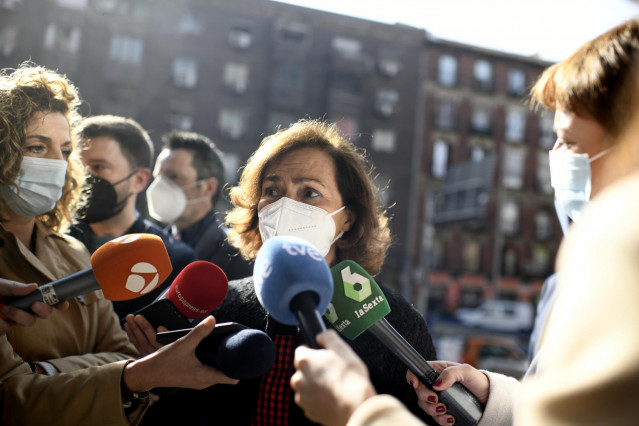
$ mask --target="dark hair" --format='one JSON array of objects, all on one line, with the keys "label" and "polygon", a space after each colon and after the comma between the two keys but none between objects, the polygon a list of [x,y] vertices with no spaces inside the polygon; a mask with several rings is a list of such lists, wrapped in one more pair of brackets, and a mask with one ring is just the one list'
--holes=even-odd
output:
[{"label": "dark hair", "polygon": [[634,62],[639,56],[639,20],[633,19],[619,25],[582,46],[566,59],[548,68],[544,72],[531,90],[531,100],[533,104],[542,105],[554,111],[558,105],[578,115],[591,115],[611,136],[616,137],[625,126],[630,117],[630,104],[632,93],[621,88],[626,87],[626,80],[631,77],[635,69]]},{"label": "dark hair", "polygon": [[368,167],[364,153],[342,136],[334,125],[314,120],[300,120],[289,127],[263,139],[259,147],[248,160],[244,168],[238,185],[230,189],[230,198],[234,208],[226,215],[226,223],[230,226],[229,240],[239,248],[245,258],[254,258],[262,244],[258,223],[257,207],[259,202],[264,175],[269,166],[277,163],[284,155],[297,149],[311,147],[320,149],[329,154],[335,163],[337,186],[346,208],[355,214],[355,219],[351,228],[339,239],[335,241],[337,260],[354,260],[370,273],[376,275],[380,270],[385,258],[391,239],[386,210],[378,204],[375,187],[371,177],[372,167]]},{"label": "dark hair", "polygon": [[129,118],[111,115],[98,115],[83,120],[76,130],[77,137],[79,145],[85,144],[93,138],[102,137],[111,137],[117,141],[124,156],[129,164],[131,171],[140,168],[146,168],[151,169],[153,165],[153,160],[154,148],[151,139],[146,131],[135,121]]},{"label": "dark hair", "polygon": [[[0,73],[0,169],[0,185],[11,185],[15,186],[24,155],[22,150],[26,139],[26,129],[36,113],[60,113],[64,115],[72,130],[81,118],[79,108],[81,102],[77,88],[73,84],[66,76],[30,62],[23,62],[17,70],[3,69]],[[73,150],[67,160],[68,164],[62,195],[52,210],[37,217],[54,231],[60,231],[71,223],[73,214],[80,197],[80,188],[84,179],[84,171],[76,150]],[[7,204],[0,198],[0,210]]]},{"label": "dark hair", "polygon": [[218,199],[225,181],[224,166],[222,160],[222,152],[218,149],[213,141],[204,135],[193,132],[179,131],[172,131],[162,136],[163,148],[171,150],[180,149],[186,150],[192,152],[192,160],[191,164],[196,172],[196,180],[201,180],[213,177],[218,180],[218,187],[212,198],[214,206]]}]

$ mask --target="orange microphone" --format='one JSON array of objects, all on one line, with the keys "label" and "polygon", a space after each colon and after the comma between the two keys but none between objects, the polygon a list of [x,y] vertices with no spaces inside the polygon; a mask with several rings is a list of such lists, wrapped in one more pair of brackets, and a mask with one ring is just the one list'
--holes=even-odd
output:
[{"label": "orange microphone", "polygon": [[63,278],[38,287],[37,291],[10,301],[6,305],[28,310],[36,300],[51,305],[97,290],[102,290],[106,299],[114,301],[129,300],[146,294],[154,289],[168,277],[172,270],[170,260],[164,244],[161,238],[152,234],[128,234],[107,242],[95,251],[91,257],[91,263],[92,267]]}]

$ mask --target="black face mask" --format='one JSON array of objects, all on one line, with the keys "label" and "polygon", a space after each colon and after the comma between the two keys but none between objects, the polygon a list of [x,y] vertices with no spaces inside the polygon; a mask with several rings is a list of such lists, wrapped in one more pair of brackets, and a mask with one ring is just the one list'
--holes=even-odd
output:
[{"label": "black face mask", "polygon": [[132,173],[123,179],[113,184],[95,175],[89,175],[86,180],[82,190],[82,195],[86,202],[80,208],[77,213],[78,218],[88,223],[97,223],[112,218],[123,210],[128,199],[132,194],[129,193],[124,199],[118,202],[118,198],[115,186],[129,179],[138,170],[134,170]]}]

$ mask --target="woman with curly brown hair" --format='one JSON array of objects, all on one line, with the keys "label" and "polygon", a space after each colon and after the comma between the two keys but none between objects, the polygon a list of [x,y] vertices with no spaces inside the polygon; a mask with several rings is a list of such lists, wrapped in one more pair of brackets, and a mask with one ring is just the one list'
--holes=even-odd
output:
[{"label": "woman with curly brown hair", "polygon": [[[348,259],[358,263],[373,275],[379,273],[391,240],[385,209],[378,205],[376,190],[363,152],[341,136],[334,125],[312,120],[302,120],[265,138],[245,165],[238,185],[229,191],[234,208],[227,214],[226,221],[231,230],[229,237],[245,257],[253,260],[266,239],[280,235],[293,235],[304,239],[316,247],[331,266]],[[252,278],[230,281],[226,299],[214,313],[217,321],[235,321],[267,332],[276,344],[277,357],[273,368],[261,377],[243,381],[233,388],[210,388],[203,392],[186,393],[180,403],[188,404],[189,409],[179,411],[181,422],[191,415],[209,424],[260,425],[300,425],[313,424],[295,403],[289,381],[294,372],[293,360],[295,347],[303,343],[298,327],[280,324],[261,307],[256,296]],[[425,413],[419,409],[415,395],[405,383],[406,368],[387,348],[367,332],[349,343],[369,367],[372,381],[379,392],[392,394],[401,400],[420,417],[428,419]],[[381,285],[392,310],[386,319],[427,359],[435,359],[435,350],[424,320],[402,297]]]},{"label": "woman with curly brown hair", "polygon": [[[121,327],[109,301],[99,291],[69,300],[68,310],[53,310],[47,320],[37,320],[29,327],[10,326],[5,334],[0,335],[0,424],[136,424],[148,405],[148,397],[138,395],[155,387],[166,386],[203,387],[219,382],[234,383],[219,372],[198,362],[192,350],[214,327],[212,318],[205,320],[190,336],[191,343],[173,345],[135,362],[138,354]],[[90,267],[90,256],[83,243],[60,232],[70,223],[79,194],[82,170],[71,140],[72,127],[77,121],[80,102],[77,90],[66,77],[45,68],[27,63],[11,73],[5,70],[0,73],[0,275],[4,282],[45,284]],[[3,305],[0,314],[16,308]]]}]

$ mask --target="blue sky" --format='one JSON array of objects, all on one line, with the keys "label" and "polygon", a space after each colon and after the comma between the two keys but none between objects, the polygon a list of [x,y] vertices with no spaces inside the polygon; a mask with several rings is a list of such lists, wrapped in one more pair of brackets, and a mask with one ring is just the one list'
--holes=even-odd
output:
[{"label": "blue sky", "polygon": [[639,2],[627,0],[366,0],[276,0],[282,2],[388,23],[401,23],[425,29],[437,37],[522,55],[537,55],[546,60],[555,61],[563,59],[582,44],[627,19],[639,16]]}]

